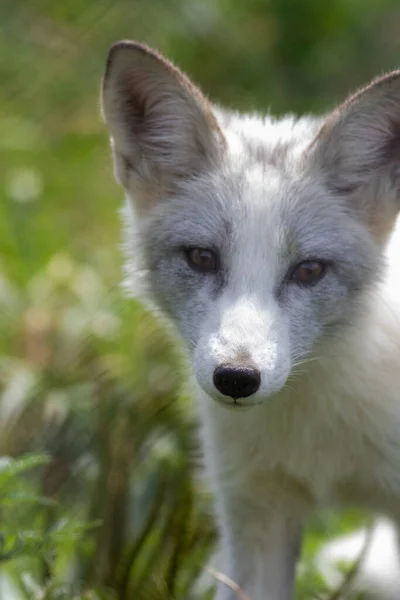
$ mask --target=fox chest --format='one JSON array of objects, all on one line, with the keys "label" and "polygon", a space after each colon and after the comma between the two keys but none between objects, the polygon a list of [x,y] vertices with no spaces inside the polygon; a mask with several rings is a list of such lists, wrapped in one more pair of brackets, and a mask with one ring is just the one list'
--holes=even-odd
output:
[{"label": "fox chest", "polygon": [[340,496],[342,489],[347,485],[357,488],[374,488],[400,495],[400,415],[388,414],[380,410],[375,413],[355,411],[344,413],[324,411],[322,406],[312,411],[310,405],[273,411],[268,407],[261,407],[236,414],[219,407],[213,407],[203,420],[203,437],[207,462],[221,485],[245,487],[253,485],[262,486],[263,477],[268,478],[272,471],[278,470],[303,484],[318,503],[329,502]]}]

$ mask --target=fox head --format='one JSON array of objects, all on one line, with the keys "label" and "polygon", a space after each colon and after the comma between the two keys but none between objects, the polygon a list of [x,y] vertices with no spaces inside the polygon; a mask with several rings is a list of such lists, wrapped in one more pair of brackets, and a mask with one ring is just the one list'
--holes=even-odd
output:
[{"label": "fox head", "polygon": [[384,270],[383,252],[400,210],[399,185],[400,147],[400,70],[375,80],[322,119],[287,117],[281,120],[235,115],[213,106],[185,74],[153,50],[133,42],[119,42],[110,49],[102,89],[102,111],[110,132],[116,177],[127,193],[128,240],[141,260],[151,299],[179,329],[187,345],[197,382],[210,397],[229,407],[260,405],[282,388],[297,365],[312,355],[317,345],[351,326],[360,307],[360,299],[379,280]]}]

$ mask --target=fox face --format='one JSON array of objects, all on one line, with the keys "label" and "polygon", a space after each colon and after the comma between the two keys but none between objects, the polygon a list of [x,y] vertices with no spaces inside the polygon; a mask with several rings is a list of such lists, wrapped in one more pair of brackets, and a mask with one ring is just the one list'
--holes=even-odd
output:
[{"label": "fox face", "polygon": [[376,80],[326,117],[317,119],[287,117],[281,120],[237,115],[212,106],[181,71],[148,47],[124,41],[110,49],[102,93],[102,110],[111,134],[116,178],[125,189],[127,197],[128,262],[134,254],[146,276],[147,294],[177,327],[186,343],[198,384],[213,399],[234,410],[263,403],[283,389],[298,366],[323,351],[324,343],[354,324],[370,291],[375,291],[385,270],[383,251],[394,226],[400,206],[398,194],[398,165],[400,157],[400,72]]}]

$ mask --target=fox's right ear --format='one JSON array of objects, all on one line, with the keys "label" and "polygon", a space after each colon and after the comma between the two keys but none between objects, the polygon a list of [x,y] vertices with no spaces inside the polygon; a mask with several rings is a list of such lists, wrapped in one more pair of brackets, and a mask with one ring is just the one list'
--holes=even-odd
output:
[{"label": "fox's right ear", "polygon": [[101,104],[104,118],[110,131],[114,157],[116,179],[131,193],[135,202],[143,208],[173,188],[180,179],[190,177],[212,165],[219,158],[224,139],[210,105],[203,95],[185,75],[159,54],[144,45],[132,42],[119,42],[110,48],[102,87]]}]

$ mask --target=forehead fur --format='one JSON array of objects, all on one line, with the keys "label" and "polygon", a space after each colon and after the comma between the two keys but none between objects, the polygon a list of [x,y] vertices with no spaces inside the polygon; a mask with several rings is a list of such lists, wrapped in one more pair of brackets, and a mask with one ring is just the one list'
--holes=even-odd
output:
[{"label": "forehead fur", "polygon": [[323,118],[307,117],[298,118],[293,115],[287,115],[281,119],[253,114],[244,115],[214,107],[214,110],[226,138],[230,155],[241,161],[246,166],[257,164],[262,167],[273,166],[284,170],[289,165],[293,166],[315,137],[323,122]]},{"label": "forehead fur", "polygon": [[226,159],[215,168],[195,177],[182,180],[173,196],[167,198],[154,208],[148,222],[149,228],[141,227],[146,245],[155,245],[155,239],[173,245],[225,248],[229,245],[237,256],[240,251],[240,237],[247,250],[247,262],[250,242],[254,244],[253,256],[271,260],[274,255],[291,260],[300,260],[311,257],[334,259],[339,254],[350,253],[360,240],[368,236],[363,226],[350,216],[347,203],[325,188],[323,178],[318,170],[304,166],[304,153],[320,124],[319,119],[287,117],[281,120],[253,116],[243,119],[238,115],[217,110],[217,115],[227,141]]}]

